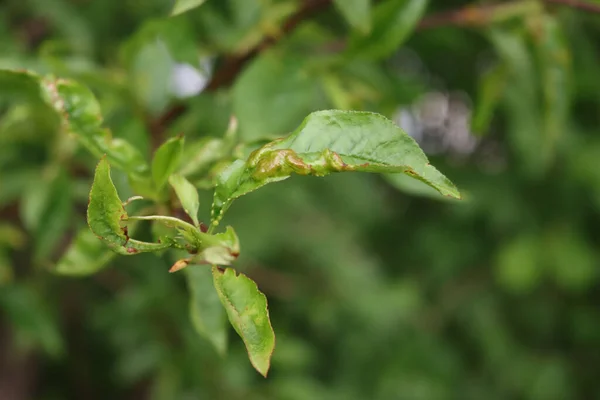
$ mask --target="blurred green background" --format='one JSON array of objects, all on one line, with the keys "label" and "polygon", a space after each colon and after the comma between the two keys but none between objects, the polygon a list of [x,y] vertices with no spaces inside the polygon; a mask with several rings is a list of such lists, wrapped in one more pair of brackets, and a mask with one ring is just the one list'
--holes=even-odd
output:
[{"label": "blurred green background", "polygon": [[[326,178],[296,177],[239,199],[226,218],[240,236],[242,253],[235,267],[254,279],[267,296],[277,341],[270,377],[264,379],[251,368],[242,343],[232,330],[227,355],[221,358],[189,323],[188,291],[182,274],[167,274],[173,259],[168,255],[113,256],[105,250],[72,255],[78,267],[100,272],[80,278],[59,275],[56,270],[71,247],[76,232],[85,226],[85,209],[96,159],[61,132],[54,115],[42,106],[0,96],[0,399],[280,399],[535,400],[600,399],[600,293],[598,283],[600,229],[600,1],[547,1],[285,0],[210,0],[186,13],[170,18],[173,0],[1,0],[0,5],[0,68],[27,69],[77,80],[89,86],[99,98],[107,126],[148,155],[167,138],[183,132],[192,158],[199,144],[222,135],[232,114],[238,118],[242,140],[249,142],[289,134],[310,111],[332,108],[376,111],[392,118],[421,144],[433,163],[463,191],[462,202],[440,199],[415,180],[364,174],[333,175]],[[132,193],[123,174],[112,173],[123,199]],[[201,190],[202,220],[207,221],[211,190]]]}]

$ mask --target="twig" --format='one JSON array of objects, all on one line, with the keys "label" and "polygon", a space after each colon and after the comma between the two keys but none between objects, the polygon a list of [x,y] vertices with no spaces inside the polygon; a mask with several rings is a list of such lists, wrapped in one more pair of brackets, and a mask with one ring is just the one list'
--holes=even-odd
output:
[{"label": "twig", "polygon": [[[539,3],[533,2],[514,1],[485,5],[471,5],[460,9],[433,14],[423,18],[418,25],[417,30],[424,30],[437,28],[445,26],[484,26],[492,22],[524,14],[539,7]],[[206,90],[213,91],[229,86],[248,62],[266,49],[274,45],[287,35],[294,31],[299,24],[332,4],[332,0],[308,0],[283,24],[280,35],[266,38],[255,47],[240,55],[233,55],[225,59],[208,84]],[[186,111],[186,106],[178,103],[167,110],[157,118],[149,123],[149,127],[153,138],[160,138],[169,125]],[[570,7],[594,13],[600,13],[600,4],[594,4],[580,0],[543,0],[544,3]],[[159,139],[156,143],[161,143]]]},{"label": "twig", "polygon": [[[279,35],[266,38],[256,46],[243,54],[230,56],[226,58],[211,79],[206,88],[207,91],[215,91],[221,88],[229,86],[235,79],[246,64],[259,54],[268,48],[274,45],[297,28],[300,23],[322,10],[327,8],[332,4],[332,0],[306,0],[299,9],[284,22]],[[185,112],[187,108],[184,104],[176,104],[167,110],[157,118],[149,122],[148,126],[154,143],[160,144],[164,132],[168,127],[172,123]]]},{"label": "twig", "polygon": [[545,3],[560,5],[578,9],[590,12],[596,13],[600,13],[600,4],[597,4],[579,0],[544,0]]}]

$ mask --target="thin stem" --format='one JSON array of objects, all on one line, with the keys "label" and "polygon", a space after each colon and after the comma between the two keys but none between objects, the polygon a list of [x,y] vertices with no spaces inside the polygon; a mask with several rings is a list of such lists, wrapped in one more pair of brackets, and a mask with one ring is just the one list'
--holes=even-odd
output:
[{"label": "thin stem", "polygon": [[578,9],[589,12],[596,13],[600,13],[600,4],[596,4],[584,1],[578,0],[544,0],[545,3],[555,4],[569,7]]},{"label": "thin stem", "polygon": [[151,215],[149,216],[129,216],[126,220],[153,220],[160,221],[168,225],[172,225],[173,226],[178,227],[186,231],[192,232],[196,232],[198,231],[196,227],[180,219],[173,217],[167,216]]}]

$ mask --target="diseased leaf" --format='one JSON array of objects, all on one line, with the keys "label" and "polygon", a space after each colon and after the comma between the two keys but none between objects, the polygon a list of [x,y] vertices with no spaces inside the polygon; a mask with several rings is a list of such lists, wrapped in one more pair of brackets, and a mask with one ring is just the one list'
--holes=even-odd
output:
[{"label": "diseased leaf", "polygon": [[163,143],[156,151],[152,163],[152,177],[157,188],[159,191],[167,181],[170,175],[174,173],[180,165],[183,149],[184,139],[181,135],[177,137],[172,138]]},{"label": "diseased leaf", "polygon": [[62,258],[56,264],[55,272],[62,275],[79,276],[86,276],[95,273],[101,269],[114,257],[116,253],[108,249],[105,244],[98,240],[87,227],[80,230]]},{"label": "diseased leaf", "polygon": [[0,70],[0,85],[2,92],[14,97],[23,97],[29,100],[39,99],[49,105],[57,114],[60,119],[63,130],[75,136],[81,144],[97,157],[107,156],[109,163],[133,176],[141,176],[147,174],[149,169],[146,161],[140,152],[128,142],[122,139],[112,139],[110,131],[102,126],[102,118],[99,104],[92,92],[86,87],[73,81],[51,77],[42,78],[34,73],[26,71]]},{"label": "diseased leaf", "polygon": [[371,28],[371,18],[370,14],[371,4],[371,0],[335,0],[334,4],[350,25],[356,28],[363,34],[368,33]]},{"label": "diseased leaf", "polygon": [[184,177],[181,175],[175,174],[170,176],[169,181],[181,203],[184,210],[190,217],[196,226],[197,228],[199,225],[198,216],[199,202],[199,198],[197,189]]},{"label": "diseased leaf", "polygon": [[177,261],[168,272],[176,272],[186,267],[190,264],[229,265],[239,256],[240,250],[239,240],[232,227],[227,227],[225,232],[217,234],[210,234],[198,231],[193,233],[193,238],[187,238],[189,242],[195,241],[195,256]]},{"label": "diseased leaf", "polygon": [[181,14],[199,6],[203,4],[206,0],[177,0],[171,13],[172,16],[175,16]]},{"label": "diseased leaf", "polygon": [[214,199],[212,213],[213,224],[217,224],[233,200],[269,183],[284,180],[292,174],[324,176],[332,172],[355,171],[386,173],[404,173],[429,185],[443,195],[455,198],[461,198],[459,192],[451,182],[428,162],[427,157],[412,138],[390,120],[378,114],[366,112],[352,112],[333,110],[312,113],[304,121],[297,130],[286,138],[276,140],[253,152],[246,161],[237,160],[219,176]]},{"label": "diseased leaf", "polygon": [[270,322],[266,297],[258,289],[255,282],[242,274],[237,274],[233,269],[227,268],[222,272],[216,265],[212,270],[215,288],[226,311],[230,322],[245,344],[251,363],[257,371],[266,378],[270,365],[270,361],[275,345],[275,336]]},{"label": "diseased leaf", "polygon": [[213,280],[210,267],[200,266],[199,267],[187,268],[185,272],[190,295],[189,312],[192,323],[197,332],[214,346],[218,353],[222,355],[225,353],[227,345],[227,315],[220,301],[219,296],[214,287]]},{"label": "diseased leaf", "polygon": [[352,56],[356,56],[374,59],[380,59],[388,56],[397,50],[414,29],[426,10],[428,0],[388,0],[378,4],[374,9],[373,14],[372,29],[368,35],[355,34],[350,38],[349,51]]},{"label": "diseased leaf", "polygon": [[128,217],[112,181],[110,175],[110,167],[106,158],[102,158],[99,163],[96,169],[94,179],[90,193],[87,215],[87,219],[91,230],[97,237],[106,242],[111,249],[120,254],[130,255],[140,252],[158,251],[170,247],[172,243],[168,242],[162,243],[150,243],[138,241],[130,238],[127,234],[127,228],[121,225],[121,221],[126,221]]},{"label": "diseased leaf", "polygon": [[148,170],[148,166],[144,158],[139,151],[128,142],[120,138],[112,139],[110,131],[102,126],[102,118],[99,104],[93,94],[87,87],[71,81],[60,79],[47,78],[42,80],[42,87],[46,94],[48,101],[62,118],[62,123],[65,131],[72,134],[91,152],[97,157],[101,157],[106,154],[108,162],[130,174],[145,174]]}]

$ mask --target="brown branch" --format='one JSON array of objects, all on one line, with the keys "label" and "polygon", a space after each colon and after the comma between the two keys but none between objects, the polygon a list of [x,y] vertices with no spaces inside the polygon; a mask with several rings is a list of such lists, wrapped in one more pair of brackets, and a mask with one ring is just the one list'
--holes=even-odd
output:
[{"label": "brown branch", "polygon": [[[206,90],[213,91],[231,85],[246,64],[264,50],[276,44],[283,38],[293,32],[300,23],[333,4],[331,0],[306,0],[303,4],[283,25],[280,32],[277,36],[267,37],[255,47],[242,54],[227,56],[208,84]],[[417,30],[432,29],[447,26],[484,26],[497,18],[501,13],[505,18],[514,15],[522,14],[527,7],[531,8],[533,3],[529,4],[518,1],[518,2],[504,2],[487,5],[472,5],[456,10],[441,12],[424,17],[417,26]],[[186,106],[178,103],[167,110],[157,118],[148,124],[155,144],[162,142],[162,135],[169,125],[186,111]],[[580,0],[542,0],[546,3],[570,7],[594,13],[600,13],[600,5],[594,4]]]},{"label": "brown branch", "polygon": [[545,3],[560,5],[578,9],[594,13],[600,13],[600,4],[589,3],[589,2],[578,0],[544,0]]},{"label": "brown branch", "polygon": [[[231,85],[244,67],[249,62],[260,53],[277,43],[292,32],[305,20],[328,7],[332,4],[332,0],[306,0],[299,9],[284,22],[277,36],[271,36],[266,38],[253,48],[242,54],[226,57],[207,85],[206,91],[215,91],[221,88]],[[187,110],[185,104],[178,104],[169,108],[157,118],[149,122],[148,126],[153,142],[160,144],[165,130],[178,118]]]}]

